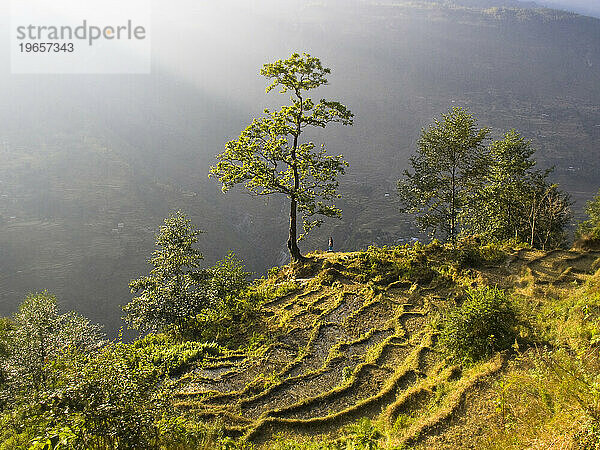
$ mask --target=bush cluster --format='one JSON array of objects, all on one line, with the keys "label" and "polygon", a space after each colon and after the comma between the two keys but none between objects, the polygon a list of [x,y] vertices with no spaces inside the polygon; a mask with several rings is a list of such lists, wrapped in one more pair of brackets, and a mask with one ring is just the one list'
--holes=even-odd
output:
[{"label": "bush cluster", "polygon": [[486,287],[472,288],[467,290],[465,299],[461,305],[453,308],[443,317],[440,342],[445,349],[452,357],[467,362],[474,362],[488,356],[491,356],[494,352],[510,348],[516,337],[517,318],[509,298],[502,289]]}]

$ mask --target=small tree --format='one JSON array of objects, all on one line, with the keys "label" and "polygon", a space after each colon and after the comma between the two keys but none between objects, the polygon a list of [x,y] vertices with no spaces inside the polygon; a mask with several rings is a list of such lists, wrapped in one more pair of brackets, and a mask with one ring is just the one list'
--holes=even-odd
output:
[{"label": "small tree", "polygon": [[410,163],[414,172],[404,171],[405,179],[398,181],[398,191],[402,205],[402,212],[415,213],[417,222],[424,231],[430,231],[432,235],[441,232],[454,242],[460,230],[459,219],[484,181],[487,159],[483,144],[489,132],[487,128],[478,129],[475,120],[472,115],[462,108],[454,108],[447,114],[442,114],[442,120],[435,120],[433,125],[423,131],[418,143],[417,154],[410,158]]},{"label": "small tree", "polygon": [[591,201],[587,202],[586,206],[585,211],[589,218],[580,224],[579,225],[577,231],[578,236],[583,236],[587,234],[593,234],[595,238],[600,238],[600,189],[595,197]]},{"label": "small tree", "polygon": [[482,235],[494,240],[514,239],[524,241],[524,216],[521,204],[522,198],[526,193],[531,183],[535,161],[531,159],[534,151],[529,142],[512,129],[501,139],[493,142],[489,147],[490,159],[490,164],[486,179],[486,183],[477,194],[466,218],[469,230],[474,233]]},{"label": "small tree", "polygon": [[266,116],[255,120],[241,134],[238,138],[227,143],[224,152],[217,156],[218,164],[210,169],[210,175],[219,178],[224,192],[239,184],[243,184],[254,195],[284,194],[290,201],[288,248],[293,262],[303,259],[297,244],[297,211],[302,212],[305,232],[322,223],[321,219],[313,220],[313,216],[340,217],[342,212],[330,202],[339,196],[337,192],[338,184],[337,179],[347,165],[341,156],[328,156],[324,144],[317,148],[313,142],[302,142],[301,136],[307,127],[325,128],[330,123],[352,124],[353,114],[339,102],[322,100],[316,104],[303,93],[326,84],[330,69],[323,67],[320,60],[305,53],[301,56],[295,52],[287,59],[264,65],[260,73],[273,82],[266,88],[267,92],[279,87],[281,93],[291,92],[291,104],[273,112],[265,110]]},{"label": "small tree", "polygon": [[241,292],[249,285],[248,279],[251,274],[247,271],[242,261],[236,258],[234,253],[230,252],[226,257],[216,263],[209,270],[211,278],[210,281],[210,287],[216,297],[221,302],[217,306],[219,315],[227,315],[235,312],[237,308]]},{"label": "small tree", "polygon": [[565,239],[564,230],[571,216],[569,196],[547,180],[552,170],[534,170],[536,162],[532,158],[534,151],[530,143],[513,130],[506,133],[502,139],[495,141],[486,149],[482,144],[489,132],[487,128],[477,129],[474,118],[461,108],[455,108],[423,133],[418,143],[417,154],[410,159],[414,173],[405,172],[406,179],[399,181],[398,186],[403,212],[417,213],[417,221],[422,229],[445,233],[454,241],[459,231],[477,234],[491,240],[499,241],[515,239],[543,249],[563,246]]},{"label": "small tree", "polygon": [[519,135],[515,130],[510,130],[503,138],[492,143],[490,147],[490,163],[485,185],[477,194],[468,215],[468,223],[470,231],[480,234],[490,239],[499,241],[512,239],[545,249],[562,246],[565,239],[564,229],[570,218],[570,201],[568,195],[558,189],[557,185],[549,183],[548,178],[553,169],[541,170],[534,170],[536,162],[532,157],[535,151],[529,142]]},{"label": "small tree", "polygon": [[206,270],[200,269],[200,262],[204,257],[194,246],[201,231],[194,229],[189,219],[180,211],[167,218],[156,237],[156,244],[158,249],[154,251],[149,261],[153,267],[149,275],[131,281],[129,285],[133,293],[141,293],[122,309],[126,314],[125,320],[136,330],[167,330],[173,328],[180,333],[184,331],[188,322],[211,304],[210,294],[202,287],[210,275]]},{"label": "small tree", "polygon": [[547,180],[548,172],[538,174],[522,197],[520,203],[522,209],[526,215],[526,223],[528,234],[528,241],[531,246],[546,249],[562,247],[566,241],[565,228],[571,218],[571,203],[570,196],[559,189],[557,184],[550,184]]},{"label": "small tree", "polygon": [[485,183],[477,193],[465,217],[466,226],[469,231],[495,241],[502,241],[512,239],[545,249],[563,246],[565,238],[564,230],[570,218],[570,197],[547,180],[553,169],[539,170],[534,169],[536,162],[532,157],[535,152],[530,143],[521,136],[514,129],[505,134],[503,138],[492,143],[489,148],[489,167],[485,179]]},{"label": "small tree", "polygon": [[59,313],[56,297],[46,292],[37,294],[30,294],[20,306],[18,311],[14,316],[5,336],[5,349],[4,369],[9,383],[12,387],[40,389],[46,383],[46,373],[45,366],[67,349],[75,351],[87,351],[97,348],[103,343],[100,325],[93,324],[86,318],[73,312]]}]

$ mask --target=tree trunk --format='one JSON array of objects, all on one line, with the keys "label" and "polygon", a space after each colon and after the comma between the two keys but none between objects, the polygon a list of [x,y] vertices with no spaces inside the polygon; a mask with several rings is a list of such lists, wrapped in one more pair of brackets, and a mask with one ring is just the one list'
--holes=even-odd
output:
[{"label": "tree trunk", "polygon": [[292,197],[290,207],[290,216],[289,235],[287,243],[287,246],[289,250],[292,262],[296,262],[303,261],[305,258],[301,254],[299,248],[297,244],[297,204],[296,200]]},{"label": "tree trunk", "polygon": [[297,201],[295,196],[299,189],[300,185],[300,179],[297,164],[297,156],[298,143],[301,132],[301,123],[303,108],[303,99],[298,88],[295,93],[299,101],[300,110],[296,119],[296,131],[294,135],[293,145],[291,151],[292,164],[291,164],[294,180],[294,186],[293,191],[290,197],[290,218],[289,235],[287,243],[292,262],[298,262],[306,260],[301,254],[297,244]]},{"label": "tree trunk", "polygon": [[534,241],[536,224],[536,220],[537,214],[535,210],[535,206],[532,206],[531,220],[530,223],[531,232],[530,237],[530,245],[533,249]]}]

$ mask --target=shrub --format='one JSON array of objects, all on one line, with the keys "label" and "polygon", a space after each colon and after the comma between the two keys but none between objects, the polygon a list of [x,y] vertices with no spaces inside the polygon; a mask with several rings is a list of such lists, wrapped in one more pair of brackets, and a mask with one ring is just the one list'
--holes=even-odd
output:
[{"label": "shrub", "polygon": [[249,284],[248,279],[251,274],[247,272],[243,262],[235,256],[234,252],[230,252],[227,257],[217,262],[213,267],[209,269],[210,277],[209,286],[217,300],[216,310],[222,315],[235,314],[240,308],[240,296],[242,292]]},{"label": "shrub", "polygon": [[507,255],[500,243],[490,243],[483,245],[476,241],[465,239],[455,251],[455,258],[460,268],[475,268],[483,266],[487,264],[497,264],[505,260]]},{"label": "shrub", "polygon": [[0,448],[28,448],[33,442],[33,449],[62,448],[142,448],[148,449],[165,448],[199,448],[192,442],[202,442],[210,437],[202,430],[194,430],[183,418],[175,416],[170,400],[170,376],[189,368],[192,363],[206,356],[219,354],[221,350],[215,343],[189,342],[177,342],[172,336],[151,334],[132,343],[112,342],[97,350],[83,352],[73,347],[64,348],[59,356],[49,361],[44,367],[45,383],[36,390],[31,389],[15,395],[7,408],[0,415]]},{"label": "shrub", "polygon": [[381,433],[368,418],[363,418],[358,421],[344,428],[341,436],[335,440],[331,440],[326,437],[307,439],[292,438],[281,434],[275,436],[275,441],[271,443],[269,448],[273,450],[347,450],[351,449],[356,450],[376,450],[382,448],[379,444],[379,440],[384,436]]},{"label": "shrub", "polygon": [[244,296],[253,304],[258,305],[284,297],[299,290],[300,286],[295,280],[285,281],[280,283],[274,284],[262,279],[258,279],[244,292]]},{"label": "shrub", "polygon": [[593,199],[586,204],[585,212],[588,216],[588,219],[578,225],[576,236],[579,237],[587,236],[592,239],[600,239],[600,190]]},{"label": "shrub", "polygon": [[216,342],[202,342],[190,341],[176,342],[172,336],[164,334],[151,334],[131,344],[136,351],[139,358],[149,361],[156,369],[156,374],[160,376],[178,374],[189,368],[192,363],[201,359],[206,356],[215,356],[220,354],[222,350]]},{"label": "shrub", "polygon": [[[427,254],[429,247],[417,243],[413,246],[395,247],[370,247],[365,251],[357,253],[353,261],[348,265],[344,274],[357,281],[363,283],[372,282],[379,285],[386,285],[398,280],[415,281],[426,283],[431,281],[436,275],[429,265]],[[437,244],[433,244],[432,248],[437,249]]]},{"label": "shrub", "polygon": [[350,442],[347,441],[347,448],[354,448],[368,450],[376,450],[378,447],[378,441],[382,436],[380,432],[376,429],[368,418],[362,418],[359,422],[348,427],[348,437],[350,438]]},{"label": "shrub", "polygon": [[505,292],[497,288],[482,287],[474,289],[469,289],[466,293],[466,298],[461,305],[450,310],[442,322],[442,330],[440,338],[440,343],[452,357],[467,362],[473,362],[490,355],[497,351],[509,348],[516,338],[516,317],[510,301]]}]

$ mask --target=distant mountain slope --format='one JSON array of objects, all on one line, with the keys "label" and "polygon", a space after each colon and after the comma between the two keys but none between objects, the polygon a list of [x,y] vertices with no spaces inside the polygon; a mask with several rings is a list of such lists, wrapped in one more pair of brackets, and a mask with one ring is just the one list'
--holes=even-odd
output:
[{"label": "distant mountain slope", "polygon": [[562,9],[575,12],[581,14],[596,17],[600,17],[600,4],[594,0],[537,0],[538,4],[553,8]]},{"label": "distant mountain slope", "polygon": [[[199,227],[207,231],[199,245],[212,262],[233,248],[258,274],[273,265],[285,262],[285,205],[281,199],[254,199],[238,192],[222,196],[216,183],[207,179],[208,167],[227,140],[236,136],[265,107],[282,105],[286,98],[264,94],[265,83],[257,73],[262,64],[304,49],[321,58],[333,71],[329,86],[317,95],[344,101],[357,116],[352,129],[332,128],[313,135],[317,143],[326,142],[331,152],[345,154],[351,165],[341,184],[343,221],[328,223],[301,245],[306,249],[322,248],[331,234],[338,248],[352,250],[372,244],[394,243],[418,235],[411,221],[398,215],[393,191],[422,127],[452,106],[465,106],[497,133],[513,127],[534,140],[541,166],[557,165],[556,177],[582,205],[600,184],[600,20],[551,10],[513,8],[514,2],[461,3],[416,1],[236,2],[189,2],[181,0],[174,7],[155,11],[154,70],[152,76],[15,76],[0,73],[0,155],[0,314],[10,314],[28,291],[50,289],[66,304],[115,330],[120,327],[119,306],[129,301],[127,281],[148,270],[144,262],[152,249],[154,231],[171,209],[183,208]],[[7,48],[0,55],[8,62]]]}]

